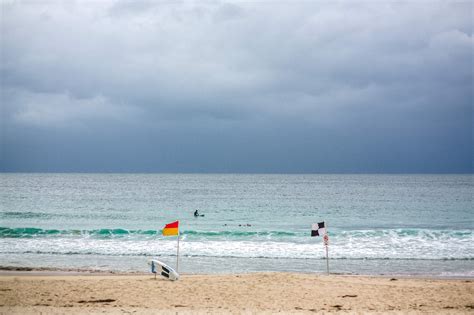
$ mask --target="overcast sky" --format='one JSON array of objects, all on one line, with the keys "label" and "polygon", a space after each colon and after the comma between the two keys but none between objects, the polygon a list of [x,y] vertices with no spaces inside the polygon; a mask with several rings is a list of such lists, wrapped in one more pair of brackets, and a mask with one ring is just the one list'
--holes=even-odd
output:
[{"label": "overcast sky", "polygon": [[473,172],[473,2],[435,1],[264,1],[254,2],[204,1],[17,1],[1,0],[1,171],[157,172],[356,173],[426,173]]}]

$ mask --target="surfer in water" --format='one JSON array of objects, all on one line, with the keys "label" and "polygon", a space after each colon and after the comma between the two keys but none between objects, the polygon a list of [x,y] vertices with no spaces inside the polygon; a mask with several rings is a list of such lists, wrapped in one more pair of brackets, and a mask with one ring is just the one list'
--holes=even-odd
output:
[{"label": "surfer in water", "polygon": [[204,217],[204,214],[199,214],[198,210],[195,210],[194,215],[196,217]]}]

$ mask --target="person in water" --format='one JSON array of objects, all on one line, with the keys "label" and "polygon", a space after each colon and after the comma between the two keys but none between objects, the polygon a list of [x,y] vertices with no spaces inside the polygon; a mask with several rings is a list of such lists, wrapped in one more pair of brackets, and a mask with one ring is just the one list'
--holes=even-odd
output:
[{"label": "person in water", "polygon": [[194,215],[196,217],[200,216],[199,215],[198,210],[195,210]]}]

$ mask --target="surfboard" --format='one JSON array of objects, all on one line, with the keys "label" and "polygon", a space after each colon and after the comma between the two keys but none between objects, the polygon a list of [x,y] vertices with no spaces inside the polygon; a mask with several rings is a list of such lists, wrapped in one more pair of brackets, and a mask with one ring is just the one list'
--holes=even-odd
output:
[{"label": "surfboard", "polygon": [[148,261],[148,263],[151,267],[151,272],[163,276],[163,277],[172,281],[175,281],[179,279],[179,274],[172,268],[164,263],[160,261],[155,259],[152,259]]}]

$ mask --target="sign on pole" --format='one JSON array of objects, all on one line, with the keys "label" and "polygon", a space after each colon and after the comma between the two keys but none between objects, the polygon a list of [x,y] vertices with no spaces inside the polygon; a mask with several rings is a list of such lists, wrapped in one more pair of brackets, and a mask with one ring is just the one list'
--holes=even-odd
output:
[{"label": "sign on pole", "polygon": [[326,256],[327,274],[329,274],[329,263],[328,252],[329,238],[327,232],[327,225],[324,221],[318,223],[312,224],[311,235],[312,237],[317,236],[323,236],[323,240],[326,252]]}]

